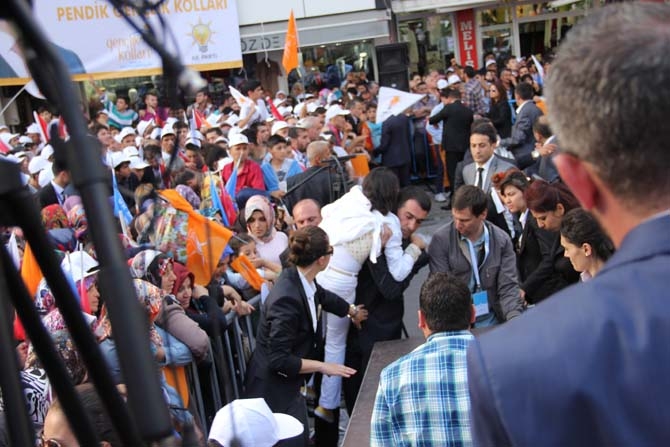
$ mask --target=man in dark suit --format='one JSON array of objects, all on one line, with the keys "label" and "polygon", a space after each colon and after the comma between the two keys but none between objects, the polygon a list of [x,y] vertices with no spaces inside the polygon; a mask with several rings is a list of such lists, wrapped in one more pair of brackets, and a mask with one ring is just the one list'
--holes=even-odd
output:
[{"label": "man in dark suit", "polygon": [[[404,308],[403,293],[416,273],[429,262],[425,250],[416,261],[412,272],[401,282],[395,281],[389,272],[386,257],[382,254],[375,264],[367,260],[358,275],[358,281],[356,291],[356,304],[364,304],[369,313],[368,319],[360,329],[349,327],[345,364],[361,372],[365,372],[375,342],[400,339],[403,325]],[[424,190],[416,186],[409,186],[401,190],[397,215],[400,220],[404,247],[410,244],[412,236],[429,214],[432,200]],[[343,388],[348,411],[351,415],[363,378],[363,374],[358,374],[343,380]]]},{"label": "man in dark suit", "polygon": [[[334,197],[331,186],[332,182],[331,174],[328,160],[331,156],[329,143],[322,141],[314,141],[308,145],[306,150],[308,161],[310,167],[302,173],[292,176],[287,179],[287,192],[283,199],[289,210],[293,209],[294,205],[302,200],[307,198],[315,200],[321,207],[327,205],[339,197]],[[342,195],[346,192],[342,190]]]},{"label": "man in dark suit", "polygon": [[70,176],[64,165],[55,160],[52,165],[54,177],[51,181],[37,192],[37,197],[41,208],[54,204],[63,204],[66,198],[65,189],[70,184]]},{"label": "man in dark suit", "polygon": [[430,124],[436,124],[442,121],[443,125],[442,148],[445,152],[446,166],[452,196],[455,191],[456,171],[456,166],[462,161],[469,146],[470,128],[473,121],[473,111],[461,103],[461,94],[458,88],[444,89],[440,91],[440,99],[445,105],[441,111],[428,119]]},{"label": "man in dark suit", "polygon": [[[670,78],[670,59],[657,56],[659,50],[670,45],[666,24],[670,22],[670,7],[665,4],[639,2],[610,4],[593,12],[574,28],[562,44],[545,85],[551,124],[565,151],[554,158],[560,175],[586,209],[590,210],[619,249],[594,278],[563,290],[517,319],[481,337],[469,347],[468,372],[471,396],[474,446],[657,446],[670,440],[666,401],[670,400],[670,359],[666,342],[670,337],[670,310],[667,297],[667,280],[670,263],[670,158],[667,154],[670,126],[655,126],[652,132],[648,124],[665,122],[670,113],[670,101],[662,94]],[[620,86],[616,94],[601,86]],[[626,39],[611,39],[618,34]]]},{"label": "man in dark suit", "polygon": [[382,124],[382,133],[380,146],[374,150],[374,156],[381,155],[382,159],[381,164],[389,168],[397,175],[401,187],[406,186],[410,184],[410,178],[411,150],[412,144],[410,126],[412,125],[410,120],[406,113],[388,117]]},{"label": "man in dark suit", "polygon": [[515,97],[518,105],[517,112],[517,117],[512,129],[511,136],[500,141],[499,145],[512,152],[517,162],[519,169],[523,169],[533,164],[534,160],[530,156],[535,147],[536,141],[533,132],[533,125],[538,118],[542,115],[542,111],[536,106],[533,100],[534,93],[532,85],[524,82],[517,85],[515,92]]}]

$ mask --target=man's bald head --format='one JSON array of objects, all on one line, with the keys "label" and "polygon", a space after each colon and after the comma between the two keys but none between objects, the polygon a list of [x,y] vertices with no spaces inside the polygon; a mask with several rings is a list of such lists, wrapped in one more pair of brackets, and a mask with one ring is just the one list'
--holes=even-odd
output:
[{"label": "man's bald head", "polygon": [[317,226],[322,222],[321,207],[315,200],[307,198],[301,200],[294,205],[292,214],[295,223],[296,229],[312,226]]},{"label": "man's bald head", "polygon": [[307,146],[306,152],[308,161],[311,166],[317,166],[325,159],[330,158],[330,146],[327,142],[323,141],[314,141]]}]

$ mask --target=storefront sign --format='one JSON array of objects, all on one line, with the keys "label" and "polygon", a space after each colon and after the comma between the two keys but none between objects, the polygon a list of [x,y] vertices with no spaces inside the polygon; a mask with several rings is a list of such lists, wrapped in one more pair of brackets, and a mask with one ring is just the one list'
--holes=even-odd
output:
[{"label": "storefront sign", "polygon": [[[125,21],[119,12],[108,3],[95,0],[37,0],[33,2],[34,14],[64,60],[75,80],[85,80],[91,77],[100,79],[158,74],[162,71],[160,58]],[[175,39],[166,38],[169,49],[179,54],[183,63],[199,71],[239,67],[242,63],[236,0],[167,0],[161,3],[160,11]],[[30,75],[19,54],[13,54],[9,51],[0,55],[0,85],[21,85],[28,83]],[[12,30],[4,21],[0,21],[0,39],[5,49],[11,49],[16,38]],[[149,20],[154,24],[158,23],[157,17],[149,15]],[[179,47],[172,49],[174,42]]]},{"label": "storefront sign", "polygon": [[469,9],[456,12],[456,25],[457,35],[460,52],[460,64],[463,66],[470,65],[477,69],[478,64],[475,15],[473,9]]},{"label": "storefront sign", "polygon": [[265,51],[265,50],[269,51],[282,50],[284,47],[284,36],[279,34],[267,36],[250,36],[241,38],[241,50],[243,54]]}]

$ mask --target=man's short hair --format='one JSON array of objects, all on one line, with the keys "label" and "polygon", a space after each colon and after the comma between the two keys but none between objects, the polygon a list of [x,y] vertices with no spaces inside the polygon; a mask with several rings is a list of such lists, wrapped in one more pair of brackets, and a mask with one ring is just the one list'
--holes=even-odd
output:
[{"label": "man's short hair", "polygon": [[483,135],[488,137],[490,143],[496,143],[497,139],[497,133],[495,127],[489,124],[485,123],[481,123],[471,129],[471,135],[477,134],[479,135]]},{"label": "man's short hair", "polygon": [[473,67],[468,65],[464,68],[464,72],[466,76],[470,79],[474,78],[475,76],[475,71]]},{"label": "man's short hair", "polygon": [[443,272],[437,272],[431,274],[421,287],[419,303],[419,307],[425,318],[427,326],[433,333],[440,332],[467,330],[470,326],[472,311],[472,300],[469,288],[462,280]]},{"label": "man's short hair", "polygon": [[[546,87],[547,105],[551,111],[550,122],[564,151],[575,154],[581,159],[590,163],[597,174],[612,192],[628,206],[638,208],[667,202],[670,192],[670,156],[666,153],[670,138],[670,126],[661,125],[670,115],[670,58],[658,56],[666,53],[670,45],[670,9],[667,5],[643,2],[613,4],[596,10],[569,33],[551,67]],[[611,39],[615,35],[625,35],[625,39]],[[616,85],[616,94],[612,89]]]},{"label": "man's short hair", "polygon": [[288,130],[288,137],[291,139],[296,139],[299,137],[300,133],[306,131],[306,129],[298,127],[289,127]]},{"label": "man's short hair", "polygon": [[241,85],[241,91],[243,94],[248,96],[248,92],[256,90],[257,88],[261,86],[261,84],[258,80],[254,79],[249,79]]},{"label": "man's short hair", "polygon": [[549,125],[548,119],[545,115],[541,115],[533,124],[533,131],[540,135],[544,138],[548,138],[552,136],[552,131]]},{"label": "man's short hair", "polygon": [[532,100],[534,95],[534,91],[532,85],[524,82],[519,82],[515,89],[515,93],[520,99],[525,100]]},{"label": "man's short hair", "polygon": [[277,134],[270,136],[266,144],[267,148],[271,148],[281,143],[287,144],[287,140],[283,137],[280,135]]},{"label": "man's short hair", "polygon": [[398,208],[402,207],[410,200],[416,201],[421,209],[427,212],[430,212],[432,203],[430,196],[426,193],[424,189],[413,185],[403,187],[400,191],[398,198]]},{"label": "man's short hair", "polygon": [[452,204],[452,208],[456,210],[464,210],[469,209],[474,216],[479,216],[487,210],[488,200],[486,193],[478,187],[471,185],[462,185],[454,194]]},{"label": "man's short hair", "polygon": [[219,136],[223,136],[223,134],[222,130],[218,127],[213,127],[206,129],[204,133],[206,134],[205,135],[212,133],[216,133],[218,137]]}]

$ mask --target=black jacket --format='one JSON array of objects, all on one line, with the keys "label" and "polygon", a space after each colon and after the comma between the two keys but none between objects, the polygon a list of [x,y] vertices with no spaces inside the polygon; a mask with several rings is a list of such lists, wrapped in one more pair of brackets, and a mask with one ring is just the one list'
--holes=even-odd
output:
[{"label": "black jacket", "polygon": [[534,304],[556,292],[566,285],[560,278],[555,276],[554,265],[554,242],[557,234],[539,228],[534,217],[529,213],[520,241],[517,247],[517,265],[519,272],[520,287],[526,294],[525,298],[528,303]]},{"label": "black jacket", "polygon": [[246,378],[246,398],[263,397],[274,412],[286,411],[286,407],[292,402],[304,380],[308,379],[309,374],[300,374],[302,359],[322,360],[323,351],[321,336],[321,323],[320,314],[324,311],[330,312],[342,317],[347,315],[349,306],[345,300],[317,285],[315,300],[317,312],[317,330],[314,331],[309,305],[296,267],[290,267],[282,272],[276,283],[267,297],[259,324],[255,350],[250,361]]},{"label": "black jacket", "polygon": [[411,121],[404,113],[396,116],[392,116],[388,118],[383,122],[381,140],[379,147],[374,150],[374,155],[382,155],[382,165],[388,167],[397,167],[406,165],[411,162],[411,150],[412,144],[410,132]]},{"label": "black jacket", "polygon": [[472,110],[462,104],[460,99],[450,104],[445,105],[440,112],[429,118],[429,124],[436,124],[443,120],[443,125],[442,148],[448,152],[466,152],[469,147],[470,130],[473,120],[473,114]]},{"label": "black jacket", "polygon": [[509,104],[506,99],[504,99],[494,104],[492,103],[487,117],[491,120],[495,127],[497,132],[501,138],[508,138],[511,136],[512,122],[511,110]]}]

